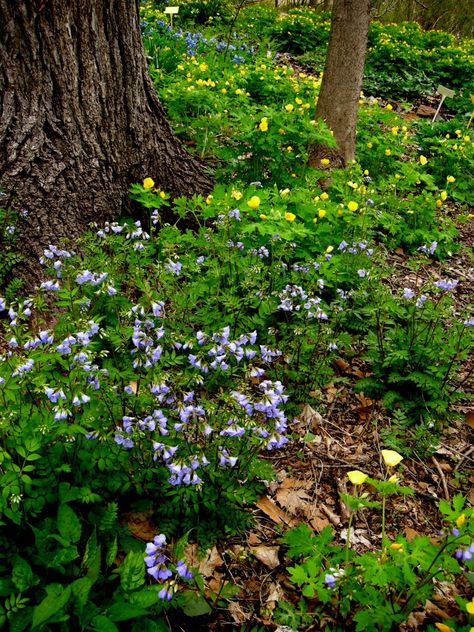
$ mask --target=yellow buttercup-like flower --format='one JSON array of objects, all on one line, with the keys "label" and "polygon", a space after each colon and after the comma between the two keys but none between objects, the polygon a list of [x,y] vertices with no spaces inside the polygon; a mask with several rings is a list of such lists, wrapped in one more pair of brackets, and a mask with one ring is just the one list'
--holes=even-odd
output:
[{"label": "yellow buttercup-like flower", "polygon": [[268,130],[268,119],[267,117],[263,117],[259,125],[259,129],[263,132],[269,131]]},{"label": "yellow buttercup-like flower", "polygon": [[231,197],[236,200],[240,200],[241,199],[243,194],[238,190],[234,189],[233,189],[231,193]]},{"label": "yellow buttercup-like flower", "polygon": [[428,161],[426,157],[422,155],[419,157],[419,161],[422,166],[426,165]]},{"label": "yellow buttercup-like flower", "polygon": [[250,208],[254,210],[258,208],[260,205],[261,201],[259,197],[257,196],[252,196],[247,202],[247,204]]},{"label": "yellow buttercup-like flower", "polygon": [[321,164],[325,166],[329,164],[330,162],[330,160],[326,158],[324,158],[320,160]]},{"label": "yellow buttercup-like flower", "polygon": [[403,544],[394,542],[388,547],[393,550],[399,550],[403,548]]},{"label": "yellow buttercup-like flower", "polygon": [[266,220],[267,218],[268,217],[264,214],[262,214],[258,217],[262,220]]},{"label": "yellow buttercup-like flower", "polygon": [[347,205],[349,210],[355,212],[359,207],[358,203],[354,201],[350,201]]},{"label": "yellow buttercup-like flower", "polygon": [[471,601],[466,604],[466,609],[469,614],[473,615],[474,613],[474,597]]},{"label": "yellow buttercup-like flower", "polygon": [[292,104],[289,104],[285,105],[285,110],[290,113],[291,112],[294,110],[294,105]]},{"label": "yellow buttercup-like flower", "polygon": [[286,212],[285,215],[285,220],[291,222],[292,222],[296,219],[296,215],[290,212]]},{"label": "yellow buttercup-like flower", "polygon": [[395,451],[391,450],[382,450],[381,452],[383,460],[387,466],[394,467],[400,463],[404,459],[401,455]]},{"label": "yellow buttercup-like flower", "polygon": [[321,200],[325,200],[329,199],[329,195],[325,192],[323,192],[322,194],[321,192],[320,198]]},{"label": "yellow buttercup-like flower", "polygon": [[389,148],[385,150],[385,154],[386,156],[390,156],[392,152],[391,153],[391,148],[390,150]]},{"label": "yellow buttercup-like flower", "polygon": [[447,193],[446,191],[442,191],[440,195],[441,200],[444,201],[447,199]]},{"label": "yellow buttercup-like flower", "polygon": [[143,183],[143,187],[146,189],[151,189],[153,188],[155,184],[152,178],[148,177],[144,179]]},{"label": "yellow buttercup-like flower", "polygon": [[318,209],[318,215],[321,219],[325,217],[327,213],[325,209]]},{"label": "yellow buttercup-like flower", "polygon": [[455,177],[454,177],[450,175],[448,176],[447,177],[447,182],[452,183],[456,182],[455,181]]},{"label": "yellow buttercup-like flower", "polygon": [[355,471],[348,471],[347,475],[351,483],[355,485],[361,485],[367,480],[368,476],[362,472],[358,470],[353,470]]},{"label": "yellow buttercup-like flower", "polygon": [[328,254],[329,254],[334,250],[334,246],[331,245],[327,247],[325,252]]},{"label": "yellow buttercup-like flower", "polygon": [[465,520],[466,519],[465,514],[461,514],[456,520],[456,524],[459,528],[460,527],[464,524]]}]

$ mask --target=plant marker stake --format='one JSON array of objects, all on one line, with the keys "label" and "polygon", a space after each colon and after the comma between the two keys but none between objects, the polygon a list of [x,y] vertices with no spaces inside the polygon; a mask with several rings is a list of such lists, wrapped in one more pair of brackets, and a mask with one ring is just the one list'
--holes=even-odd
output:
[{"label": "plant marker stake", "polygon": [[[474,116],[474,108],[473,111],[471,113],[471,115],[468,124],[467,123],[467,128],[469,128],[473,120]],[[470,95],[471,101],[474,107],[474,94],[472,94]]]},{"label": "plant marker stake", "polygon": [[179,6],[168,6],[170,7],[166,7],[164,12],[170,16],[170,24],[172,30],[173,28],[173,15],[178,14],[179,10]]},{"label": "plant marker stake", "polygon": [[452,90],[441,85],[438,85],[437,90],[438,93],[442,95],[442,97],[437,110],[433,118],[432,123],[434,123],[440,111],[442,105],[446,97],[453,98],[456,92]]}]

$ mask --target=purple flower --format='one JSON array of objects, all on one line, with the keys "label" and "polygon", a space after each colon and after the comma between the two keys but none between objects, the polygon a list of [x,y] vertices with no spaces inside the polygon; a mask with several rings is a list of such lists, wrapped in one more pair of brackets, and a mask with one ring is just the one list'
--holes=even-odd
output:
[{"label": "purple flower", "polygon": [[435,281],[434,284],[438,289],[445,291],[451,291],[458,285],[459,281],[459,280],[440,279],[439,281]]},{"label": "purple flower", "polygon": [[403,291],[403,297],[406,299],[411,299],[413,298],[415,294],[413,290],[409,288],[404,288]]},{"label": "purple flower", "polygon": [[325,577],[324,582],[328,588],[333,589],[335,588],[336,584],[336,578],[331,574],[326,574]]},{"label": "purple flower", "polygon": [[173,261],[169,260],[167,264],[164,266],[167,271],[172,273],[179,277],[182,268],[182,264],[178,261]]}]

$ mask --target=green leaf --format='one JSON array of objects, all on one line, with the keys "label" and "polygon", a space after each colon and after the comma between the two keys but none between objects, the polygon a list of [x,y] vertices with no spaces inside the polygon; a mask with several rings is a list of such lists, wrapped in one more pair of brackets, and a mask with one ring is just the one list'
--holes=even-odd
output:
[{"label": "green leaf", "polygon": [[65,590],[60,584],[52,584],[46,587],[47,595],[43,601],[38,606],[34,608],[33,614],[32,629],[35,629],[44,623],[54,615],[60,612],[69,600],[71,593],[71,588],[69,585]]},{"label": "green leaf", "polygon": [[88,600],[88,598],[92,585],[92,581],[87,577],[82,577],[73,582],[71,586],[73,597],[77,605],[80,609],[84,608]]},{"label": "green leaf", "polygon": [[143,616],[149,614],[149,612],[139,606],[127,603],[116,603],[107,609],[107,614],[112,621],[124,621],[132,619]]},{"label": "green leaf", "polygon": [[107,552],[106,559],[106,563],[108,567],[112,566],[115,560],[117,554],[118,548],[118,543],[117,536],[115,536]]},{"label": "green leaf", "polygon": [[195,617],[209,614],[212,610],[210,606],[202,596],[197,593],[188,591],[182,593],[179,597],[179,605],[185,614],[190,617]]},{"label": "green leaf", "polygon": [[62,536],[72,542],[77,542],[80,538],[82,529],[80,521],[73,509],[66,504],[61,504],[58,509],[57,522],[58,530]]},{"label": "green leaf", "polygon": [[157,594],[158,590],[157,586],[149,586],[143,589],[129,594],[129,602],[134,605],[139,606],[143,608],[148,608],[157,604]]},{"label": "green leaf", "polygon": [[144,556],[143,552],[134,552],[129,552],[124,561],[117,571],[120,573],[120,579],[121,585],[125,592],[135,590],[144,584],[145,580],[145,569]]},{"label": "green leaf", "polygon": [[24,592],[33,585],[34,581],[34,575],[32,570],[28,563],[24,559],[19,556],[15,556],[13,561],[12,580],[16,587],[20,592]]},{"label": "green leaf", "polygon": [[94,627],[93,629],[97,632],[119,632],[119,628],[109,619],[103,615],[97,615],[91,622]]}]

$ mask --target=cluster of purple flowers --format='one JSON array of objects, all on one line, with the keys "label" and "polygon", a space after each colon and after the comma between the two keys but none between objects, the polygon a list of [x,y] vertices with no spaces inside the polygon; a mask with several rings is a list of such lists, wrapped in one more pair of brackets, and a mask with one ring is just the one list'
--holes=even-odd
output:
[{"label": "cluster of purple flowers", "polygon": [[351,246],[350,244],[344,240],[339,244],[338,249],[342,252],[346,252],[354,255],[362,253],[369,257],[373,254],[374,250],[373,248],[368,248],[368,242],[364,240],[357,242],[353,242]]},{"label": "cluster of purple flowers", "polygon": [[163,534],[159,534],[150,542],[146,544],[146,555],[144,559],[147,569],[147,573],[157,581],[166,583],[159,586],[158,597],[161,600],[165,600],[170,601],[177,587],[177,583],[181,580],[189,580],[193,579],[193,574],[189,569],[184,560],[180,560],[175,564],[171,561],[170,552],[166,544],[166,536]]},{"label": "cluster of purple flowers", "polygon": [[455,555],[456,559],[457,559],[462,562],[471,561],[474,557],[474,542],[472,542],[469,546],[461,549],[456,550]]},{"label": "cluster of purple flowers", "polygon": [[[278,295],[281,302],[278,306],[279,310],[287,312],[299,312],[305,309],[307,318],[311,319],[328,320],[328,316],[319,306],[321,302],[321,298],[317,297],[309,297],[307,293],[299,285],[287,284],[283,290]],[[324,283],[322,279],[318,279],[317,283],[319,287],[323,287]]]}]

